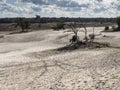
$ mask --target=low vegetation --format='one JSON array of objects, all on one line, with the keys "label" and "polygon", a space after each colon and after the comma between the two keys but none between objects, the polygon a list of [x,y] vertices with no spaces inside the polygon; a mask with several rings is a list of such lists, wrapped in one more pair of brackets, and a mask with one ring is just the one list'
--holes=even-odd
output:
[{"label": "low vegetation", "polygon": [[105,26],[104,32],[105,31],[109,31],[109,26]]},{"label": "low vegetation", "polygon": [[116,18],[116,22],[119,27],[120,27],[120,16]]},{"label": "low vegetation", "polygon": [[117,17],[116,20],[116,22],[118,26],[116,29],[116,31],[120,31],[120,17]]},{"label": "low vegetation", "polygon": [[120,17],[118,17],[115,19],[117,26],[118,27],[112,26],[112,28],[109,28],[109,26],[106,26],[104,30],[104,32],[115,32],[120,31]]},{"label": "low vegetation", "polygon": [[19,26],[20,27],[22,31],[20,32],[27,32],[30,26],[30,21],[29,21],[24,18],[19,18],[18,23],[17,21],[16,27]]},{"label": "low vegetation", "polygon": [[57,23],[54,27],[51,28],[54,30],[66,29],[65,28],[65,23],[61,22]]}]

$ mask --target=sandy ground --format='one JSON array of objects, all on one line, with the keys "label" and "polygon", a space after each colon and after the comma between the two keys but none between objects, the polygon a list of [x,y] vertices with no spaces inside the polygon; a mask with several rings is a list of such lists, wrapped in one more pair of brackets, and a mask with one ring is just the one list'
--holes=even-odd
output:
[{"label": "sandy ground", "polygon": [[[71,32],[60,31],[46,30],[42,31],[41,29],[41,31],[31,32],[22,34],[18,34],[6,35],[3,32],[2,35],[4,35],[4,38],[0,38],[0,90],[120,90],[120,49],[116,48],[106,48],[87,50],[89,49],[82,49],[69,52],[58,52],[48,51],[51,49],[55,49],[59,47],[61,47],[67,44],[69,44],[69,40],[71,37]],[[99,35],[99,33],[104,28],[100,27],[102,28],[95,28],[95,32],[99,36],[96,36],[96,41],[112,43],[110,44],[117,47],[120,47],[120,32],[108,33],[102,33],[102,35]],[[83,32],[79,32],[80,37],[83,38],[84,34]],[[93,28],[89,28],[89,33],[91,33]]]}]

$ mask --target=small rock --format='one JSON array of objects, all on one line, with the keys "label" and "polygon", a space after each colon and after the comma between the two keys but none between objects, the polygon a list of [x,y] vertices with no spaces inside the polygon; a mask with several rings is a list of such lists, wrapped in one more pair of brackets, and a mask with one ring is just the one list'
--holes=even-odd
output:
[{"label": "small rock", "polygon": [[53,89],[51,86],[50,89]]},{"label": "small rock", "polygon": [[84,83],[87,83],[87,81],[84,81]]}]

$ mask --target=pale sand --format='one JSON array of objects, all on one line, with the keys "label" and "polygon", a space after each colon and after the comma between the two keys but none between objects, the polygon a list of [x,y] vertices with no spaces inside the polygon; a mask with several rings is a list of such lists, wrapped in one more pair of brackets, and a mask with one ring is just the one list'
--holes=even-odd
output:
[{"label": "pale sand", "polygon": [[[120,90],[120,49],[114,48],[105,48],[89,50],[87,49],[82,49],[69,52],[51,52],[53,51],[47,52],[51,49],[55,49],[59,47],[61,47],[67,44],[69,44],[69,38],[70,40],[72,34],[69,32],[60,31],[44,30],[45,31],[40,31],[32,32],[21,34],[5,35],[4,38],[0,38],[0,90]],[[103,34],[96,37],[96,41],[105,42],[110,42],[112,46],[113,45],[117,47],[120,46],[120,32],[114,32],[110,33],[101,33]],[[104,28],[100,27],[102,28],[96,28],[96,34],[100,34],[98,33]],[[83,32],[78,32],[82,39],[84,35]],[[91,28],[89,28],[90,32],[88,33],[91,33]],[[108,37],[103,37],[105,35]]]}]

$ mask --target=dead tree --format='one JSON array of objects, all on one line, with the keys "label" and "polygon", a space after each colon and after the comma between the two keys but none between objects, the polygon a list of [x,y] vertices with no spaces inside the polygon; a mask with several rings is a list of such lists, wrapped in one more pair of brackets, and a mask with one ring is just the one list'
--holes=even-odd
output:
[{"label": "dead tree", "polygon": [[94,31],[95,27],[93,27],[93,33],[91,34],[89,34],[90,42],[93,43],[95,38],[95,32]]},{"label": "dead tree", "polygon": [[85,37],[84,38],[86,43],[88,43],[88,34],[87,36],[88,32],[86,27],[83,23],[82,26],[84,29]]},{"label": "dead tree", "polygon": [[88,31],[84,23],[80,23],[82,24],[77,24],[78,28],[79,26],[79,31],[82,27],[84,30],[83,31],[85,35],[84,38],[85,41],[84,41],[87,45],[88,43],[88,39],[89,41],[88,36]]},{"label": "dead tree", "polygon": [[75,42],[76,42],[76,43],[80,41],[79,38],[78,34],[77,25],[76,23],[70,23],[68,26],[71,28],[73,33],[75,34],[72,38],[71,40],[70,38],[70,42],[73,42],[71,43]]},{"label": "dead tree", "polygon": [[[71,23],[68,25],[72,30],[72,32],[76,35],[72,37],[76,37],[76,41],[79,42],[80,40],[79,39],[78,32],[81,28],[84,28],[83,33],[84,31],[85,35],[84,39],[86,44],[87,44],[89,39],[88,38],[88,31],[85,25],[86,24],[81,23],[83,24]],[[79,30],[77,29],[78,27],[79,29]]]},{"label": "dead tree", "polygon": [[[83,23],[72,23],[68,24],[68,25],[71,29],[74,34],[75,34],[72,38],[71,40],[70,38],[70,42],[73,42],[71,43],[75,45],[73,46],[79,46],[77,47],[82,46],[88,47],[92,45],[93,45],[93,44],[95,37],[95,32],[94,31],[95,27],[93,27],[93,32],[92,33],[88,35],[88,31],[86,25]],[[78,31],[81,30],[82,27],[84,29],[82,30],[84,33],[84,39],[82,40],[80,40],[78,35]]]}]

